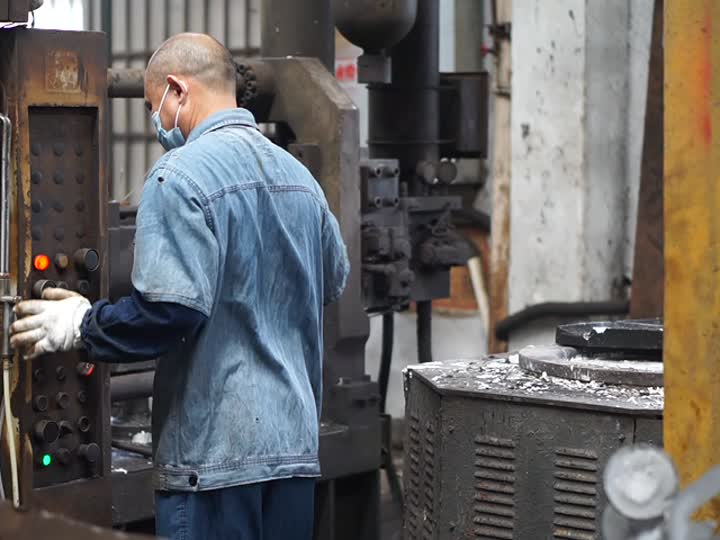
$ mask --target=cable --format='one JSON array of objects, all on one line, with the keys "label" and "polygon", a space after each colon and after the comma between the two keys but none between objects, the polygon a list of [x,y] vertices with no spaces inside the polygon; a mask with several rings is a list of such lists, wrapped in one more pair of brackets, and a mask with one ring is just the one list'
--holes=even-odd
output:
[{"label": "cable", "polygon": [[[4,489],[4,485],[2,475],[2,467],[0,467],[0,500],[6,500],[6,495]],[[0,402],[0,428],[3,424],[4,414],[5,413],[4,402]],[[0,443],[2,440],[2,429],[0,429]]]},{"label": "cable", "polygon": [[385,413],[389,379],[392,359],[394,334],[394,314],[391,312],[383,314],[382,339],[382,349],[380,363],[380,368],[378,378],[378,382],[380,389],[380,409],[381,413]]},{"label": "cable", "polygon": [[10,362],[7,360],[3,360],[3,394],[5,413],[5,422],[10,458],[10,462],[12,485],[12,490],[13,504],[15,508],[19,508],[20,504],[18,473],[17,458],[14,433],[13,432],[13,419],[10,401]]}]

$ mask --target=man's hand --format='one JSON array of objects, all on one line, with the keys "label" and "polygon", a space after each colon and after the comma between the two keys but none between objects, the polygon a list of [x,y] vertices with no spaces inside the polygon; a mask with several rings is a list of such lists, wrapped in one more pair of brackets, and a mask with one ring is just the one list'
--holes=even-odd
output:
[{"label": "man's hand", "polygon": [[84,315],[91,307],[90,302],[82,296],[69,290],[52,288],[43,291],[43,300],[29,300],[18,303],[13,310],[19,319],[11,325],[10,332],[12,346],[23,350],[25,359],[34,358],[45,353],[64,352],[81,347],[80,328]]}]

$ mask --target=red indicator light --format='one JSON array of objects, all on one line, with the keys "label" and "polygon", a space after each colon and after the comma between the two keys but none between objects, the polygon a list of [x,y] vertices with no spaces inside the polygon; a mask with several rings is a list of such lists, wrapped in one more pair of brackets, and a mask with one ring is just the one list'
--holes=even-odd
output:
[{"label": "red indicator light", "polygon": [[48,256],[43,254],[39,254],[34,259],[34,266],[36,270],[41,271],[45,271],[50,265],[50,260]]}]

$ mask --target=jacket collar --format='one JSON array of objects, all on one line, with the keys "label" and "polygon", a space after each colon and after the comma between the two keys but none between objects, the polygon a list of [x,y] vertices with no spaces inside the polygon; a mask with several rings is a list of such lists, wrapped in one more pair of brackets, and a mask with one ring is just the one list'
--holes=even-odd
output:
[{"label": "jacket collar", "polygon": [[223,110],[213,114],[201,122],[192,130],[187,139],[187,144],[207,133],[227,126],[233,125],[244,126],[258,129],[257,124],[251,112],[243,108]]}]

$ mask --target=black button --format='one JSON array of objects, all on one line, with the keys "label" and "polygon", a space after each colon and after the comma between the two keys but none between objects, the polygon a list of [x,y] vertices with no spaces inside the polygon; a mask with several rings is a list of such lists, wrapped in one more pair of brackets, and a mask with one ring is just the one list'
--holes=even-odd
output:
[{"label": "black button", "polygon": [[56,395],[56,402],[59,408],[63,409],[67,408],[70,402],[70,395],[64,392],[61,392]]},{"label": "black button", "polygon": [[77,424],[79,431],[83,432],[84,433],[88,432],[90,428],[90,421],[88,417],[84,416],[83,416],[78,419]]},{"label": "black button", "polygon": [[88,281],[84,280],[79,280],[77,286],[77,290],[80,294],[85,295],[89,294],[90,289],[90,285]]},{"label": "black button", "polygon": [[87,402],[87,395],[86,391],[82,390],[78,392],[77,397],[79,403],[83,404]]},{"label": "black button", "polygon": [[99,446],[95,443],[91,443],[86,445],[82,445],[78,448],[78,452],[80,456],[84,458],[90,463],[94,463],[98,461],[101,454],[101,450]]},{"label": "black button", "polygon": [[33,407],[35,411],[42,412],[46,411],[48,407],[49,402],[47,397],[43,395],[39,395],[34,398],[33,403]]},{"label": "black button", "polygon": [[32,210],[36,213],[40,213],[43,209],[43,203],[39,200],[34,200],[32,204]]},{"label": "black button", "polygon": [[73,427],[72,423],[66,420],[64,420],[59,423],[60,433],[60,437],[64,437],[73,433]]},{"label": "black button", "polygon": [[65,145],[62,143],[57,142],[53,146],[53,151],[55,155],[59,157],[63,155],[65,150]]},{"label": "black button", "polygon": [[31,151],[34,156],[39,156],[41,152],[41,146],[37,143],[33,143],[31,146]]},{"label": "black button", "polygon": [[42,298],[42,294],[44,290],[48,288],[52,288],[56,287],[56,283],[51,280],[39,280],[33,285],[32,290],[32,294],[34,298]]},{"label": "black button", "polygon": [[44,381],[45,377],[45,373],[44,369],[40,368],[33,370],[33,377],[34,381],[40,383]]},{"label": "black button", "polygon": [[31,179],[32,183],[37,185],[41,183],[43,179],[43,175],[42,172],[38,171],[33,171],[31,174]]},{"label": "black button", "polygon": [[62,381],[64,381],[66,377],[65,370],[66,369],[62,366],[58,366],[55,371],[57,380]]},{"label": "black button", "polygon": [[59,428],[56,422],[46,420],[41,420],[34,425],[34,436],[38,442],[50,444],[57,440],[59,433]]},{"label": "black button", "polygon": [[82,270],[90,272],[97,270],[99,263],[99,253],[94,249],[84,248],[86,249],[80,249],[75,252],[73,256],[74,261],[79,270]]},{"label": "black button", "polygon": [[194,487],[197,486],[198,482],[198,477],[196,473],[192,473],[189,477],[188,481],[190,486]]}]

